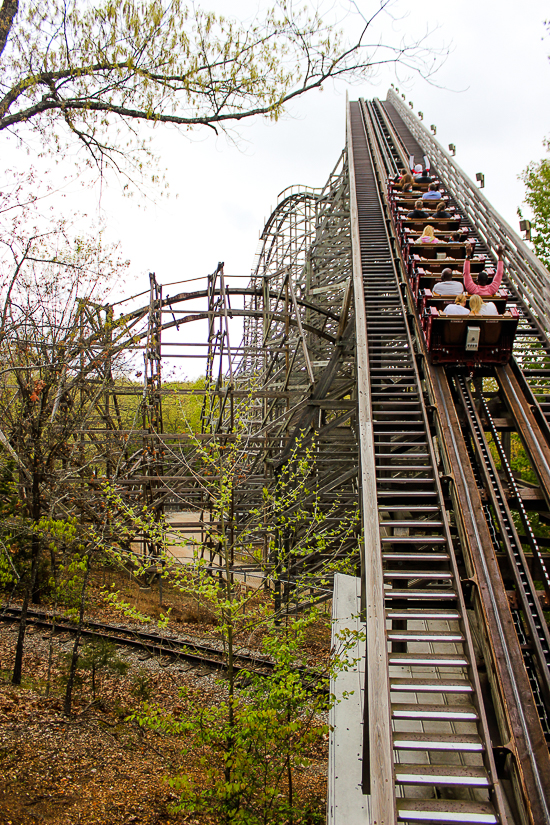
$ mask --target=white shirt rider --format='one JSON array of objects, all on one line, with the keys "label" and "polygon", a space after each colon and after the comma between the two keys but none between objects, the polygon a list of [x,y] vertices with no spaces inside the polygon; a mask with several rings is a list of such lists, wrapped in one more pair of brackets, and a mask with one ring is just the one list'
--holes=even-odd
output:
[{"label": "white shirt rider", "polygon": [[432,291],[435,296],[455,296],[463,292],[463,284],[457,280],[447,279],[435,284]]},{"label": "white shirt rider", "polygon": [[444,315],[461,315],[459,316],[469,315],[470,311],[466,306],[462,306],[461,304],[452,303],[447,306],[443,312]]},{"label": "white shirt rider", "polygon": [[494,302],[490,301],[483,304],[478,315],[483,316],[498,316],[499,314],[496,306]]}]

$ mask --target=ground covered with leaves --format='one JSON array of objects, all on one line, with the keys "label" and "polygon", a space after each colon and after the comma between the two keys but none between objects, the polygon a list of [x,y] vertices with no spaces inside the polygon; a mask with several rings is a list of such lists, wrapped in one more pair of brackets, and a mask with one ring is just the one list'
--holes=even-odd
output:
[{"label": "ground covered with leaves", "polygon": [[[146,701],[153,702],[176,717],[184,717],[188,701],[210,708],[220,701],[225,691],[218,672],[173,661],[166,662],[139,650],[117,649],[115,658],[123,663],[118,672],[107,670],[97,675],[96,698],[92,696],[89,675],[83,678],[75,697],[72,717],[68,718],[61,713],[64,670],[73,638],[68,634],[55,634],[52,649],[51,687],[49,697],[45,696],[50,642],[48,630],[29,627],[22,688],[12,688],[10,678],[18,626],[0,623],[0,825],[37,825],[44,822],[59,825],[97,825],[215,823],[216,819],[197,810],[186,815],[174,813],[173,806],[179,799],[167,779],[182,774],[200,783],[201,766],[191,753],[184,754],[179,736],[147,729],[127,718]],[[296,775],[296,793],[315,814],[315,820],[323,819],[326,790],[327,741],[325,736],[312,749],[307,764]],[[192,605],[172,605],[174,617],[167,632],[215,641],[216,635],[206,616],[195,611]],[[326,627],[311,630],[304,660],[328,655],[328,638]],[[102,607],[98,597],[88,618],[104,621],[121,619]],[[154,616],[154,593],[140,607],[149,608]],[[187,688],[187,699],[181,697],[180,688]],[[169,593],[165,603],[170,607]]]}]

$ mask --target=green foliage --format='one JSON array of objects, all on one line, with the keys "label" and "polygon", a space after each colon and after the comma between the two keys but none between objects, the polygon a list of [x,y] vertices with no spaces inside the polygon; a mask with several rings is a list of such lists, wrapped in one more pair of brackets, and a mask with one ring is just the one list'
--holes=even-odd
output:
[{"label": "green foliage", "polygon": [[[525,201],[533,214],[532,227],[532,239],[536,254],[546,266],[550,267],[550,160],[546,158],[538,162],[533,162],[526,167],[521,176],[526,188]],[[550,141],[545,139],[544,144],[547,151],[550,151]],[[521,218],[521,210],[517,210]]]},{"label": "green foliage", "polygon": [[[300,666],[306,631],[319,618],[314,612],[287,622],[281,627],[272,626],[264,638],[263,649],[276,666],[270,676],[246,673],[246,686],[233,695],[227,690],[225,698],[209,708],[195,702],[192,692],[186,688],[180,692],[186,708],[179,717],[170,715],[157,706],[146,706],[133,716],[142,726],[182,735],[182,749],[201,767],[200,775],[184,774],[172,779],[170,784],[181,795],[175,811],[187,813],[210,813],[222,821],[243,825],[292,822],[301,823],[321,821],[321,812],[309,810],[295,788],[294,773],[307,768],[312,751],[328,733],[328,726],[320,719],[333,699],[317,689],[327,675],[326,670],[301,671]],[[348,664],[346,653],[357,640],[350,637],[344,641],[340,655],[333,660],[332,668],[337,671]]]},{"label": "green foliage", "polygon": [[[85,675],[89,674],[92,696],[95,700],[101,689],[103,676],[107,674],[122,676],[127,672],[130,665],[119,657],[116,646],[108,640],[98,637],[93,637],[90,641],[83,645],[78,658],[76,682],[82,685],[85,680]],[[66,664],[65,671],[68,675],[73,652],[66,654]]]},{"label": "green foliage", "polygon": [[63,562],[59,563],[55,572],[50,578],[49,584],[54,603],[58,606],[63,606],[69,618],[74,621],[78,620],[83,581],[87,565],[87,555],[76,552],[67,553]]},{"label": "green foliage", "polygon": [[21,509],[17,503],[14,514],[0,518],[0,577],[0,587],[5,587],[26,575],[30,565],[29,545],[33,536],[38,538],[42,547],[47,553],[41,560],[41,566],[45,572],[45,579],[55,602],[64,605],[74,612],[78,602],[82,577],[86,564],[83,554],[84,550],[82,525],[73,517],[57,519],[50,516],[42,516],[36,522],[21,514]]},{"label": "green foliage", "polygon": [[[350,664],[347,653],[357,644],[356,634],[348,633],[323,669],[305,672],[300,666],[306,631],[318,617],[315,611],[292,619],[286,609],[296,592],[309,592],[310,587],[328,587],[330,575],[358,554],[359,514],[354,506],[344,508],[339,501],[323,505],[317,492],[323,481],[317,470],[316,438],[298,438],[285,464],[263,490],[260,506],[248,507],[235,519],[234,503],[248,470],[250,397],[233,408],[232,432],[229,439],[188,439],[193,448],[183,457],[196,467],[209,499],[210,518],[204,524],[210,547],[215,548],[214,559],[204,559],[204,548],[199,542],[185,541],[191,558],[187,564],[176,563],[169,552],[172,539],[168,523],[146,507],[136,508],[123,499],[113,484],[102,485],[106,510],[117,529],[101,547],[121,564],[127,556],[126,546],[138,533],[157,549],[155,558],[144,558],[134,572],[143,575],[154,565],[171,586],[204,605],[213,618],[227,665],[222,700],[211,706],[195,703],[190,692],[182,695],[187,707],[182,718],[168,715],[160,708],[146,705],[133,717],[150,728],[182,734],[182,746],[202,768],[200,782],[187,775],[172,779],[180,795],[179,811],[209,813],[224,822],[242,825],[314,821],[315,817],[295,795],[294,773],[306,767],[309,754],[327,730],[320,717],[334,699],[318,689],[320,681]],[[264,651],[276,664],[269,678],[244,673],[246,688],[233,667],[240,648],[251,644],[251,637],[262,638]],[[263,572],[275,599],[238,581],[232,568],[244,562]],[[315,577],[308,572],[310,561],[315,560]],[[132,553],[133,565],[140,560]],[[281,599],[281,582],[286,593]]]},{"label": "green foliage", "polygon": [[144,702],[150,699],[153,691],[153,686],[149,675],[146,670],[141,669],[133,675],[131,682],[131,693],[139,702]]},{"label": "green foliage", "polygon": [[125,602],[120,595],[119,591],[108,590],[103,587],[101,595],[104,601],[112,608],[117,610],[125,616],[139,622],[148,623],[151,621],[150,617],[141,613],[128,602]]},{"label": "green foliage", "polygon": [[203,376],[193,381],[175,381],[163,383],[163,393],[162,402],[164,431],[170,433],[196,433],[201,431],[201,411],[205,396],[201,391],[206,389],[206,381]]}]

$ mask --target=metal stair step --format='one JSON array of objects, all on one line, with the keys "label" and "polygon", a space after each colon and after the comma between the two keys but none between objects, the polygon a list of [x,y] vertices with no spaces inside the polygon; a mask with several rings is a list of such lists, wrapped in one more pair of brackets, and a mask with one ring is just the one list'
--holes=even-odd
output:
[{"label": "metal stair step", "polygon": [[460,800],[432,799],[422,800],[405,798],[397,800],[397,821],[413,823],[433,823],[433,825],[448,825],[452,823],[461,823],[465,825],[498,825],[498,820],[493,807],[490,803],[473,802]]},{"label": "metal stair step", "polygon": [[454,574],[450,571],[386,571],[383,576],[388,579],[422,579],[445,580],[451,580]]},{"label": "metal stair step", "polygon": [[473,693],[473,687],[470,682],[463,679],[414,679],[398,678],[390,677],[390,690],[398,692],[418,692],[422,693],[426,692],[445,693]]},{"label": "metal stair step", "polygon": [[[379,484],[413,485],[424,484],[434,484],[435,482],[434,477],[426,478],[401,478],[378,478],[377,480]],[[414,490],[412,494],[416,496],[418,495],[418,491]],[[411,495],[410,491],[408,495]]]},{"label": "metal stair step", "polygon": [[397,719],[414,719],[451,721],[475,721],[479,718],[477,710],[474,706],[468,705],[446,705],[424,704],[392,703],[392,718]]},{"label": "metal stair step", "polygon": [[415,764],[411,765],[397,764],[395,768],[395,776],[397,784],[406,785],[412,785],[425,784],[443,786],[481,787],[488,788],[492,785],[484,767],[465,766],[421,765]]},{"label": "metal stair step", "polygon": [[[430,553],[382,552],[382,558],[386,561],[405,561],[428,562],[445,562],[449,560],[450,556],[447,554],[436,552]],[[388,538],[388,543],[394,543],[392,538]],[[421,543],[427,543],[426,539]]]},{"label": "metal stair step", "polygon": [[[442,536],[415,536],[408,535],[406,536],[382,536],[382,543],[391,543],[414,544],[424,543],[427,544],[443,545],[447,543],[446,537]],[[391,522],[383,522],[383,526],[397,526]],[[417,522],[415,526],[423,528],[424,524],[423,522]]]},{"label": "metal stair step", "polygon": [[400,610],[395,608],[387,610],[386,617],[390,619],[419,620],[438,620],[457,621],[461,619],[461,615],[458,611],[448,610],[431,610],[426,608],[421,610],[409,609]]},{"label": "metal stair step", "polygon": [[443,600],[457,600],[457,594],[452,590],[420,590],[384,589],[384,595],[386,599],[419,600],[426,600],[430,601]]},{"label": "metal stair step", "polygon": [[458,654],[441,654],[429,653],[425,654],[413,653],[404,653],[390,652],[388,655],[389,665],[415,666],[438,667],[467,667],[469,662],[466,656]]},{"label": "metal stair step", "polygon": [[396,520],[390,519],[383,522],[383,526],[414,528],[419,528],[423,529],[432,528],[440,528],[444,525],[442,521],[416,520]]},{"label": "metal stair step", "polygon": [[[436,505],[409,505],[411,506],[401,508],[408,511],[413,512],[431,513],[440,512],[440,508]],[[396,509],[394,505],[380,504],[378,507],[379,510],[384,511],[389,511],[393,512]]]},{"label": "metal stair step", "polygon": [[455,632],[451,631],[409,630],[387,630],[387,636],[388,640],[393,641],[420,642],[460,642],[464,641],[464,635],[459,631]]},{"label": "metal stair step", "polygon": [[412,733],[400,733],[393,733],[393,745],[395,750],[408,750],[460,752],[477,752],[482,753],[485,749],[483,743],[477,734],[444,734],[422,733],[410,732]]}]

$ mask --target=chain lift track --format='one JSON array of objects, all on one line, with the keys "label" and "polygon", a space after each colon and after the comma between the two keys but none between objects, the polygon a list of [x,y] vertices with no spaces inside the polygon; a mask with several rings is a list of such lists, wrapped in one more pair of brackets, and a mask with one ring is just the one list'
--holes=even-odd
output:
[{"label": "chain lift track", "polygon": [[[473,630],[484,651],[493,696],[486,710],[499,727],[500,737],[492,735],[492,745],[498,755],[499,776],[512,777],[516,809],[509,821],[550,822],[548,803],[550,784],[548,750],[544,735],[548,730],[548,629],[537,590],[529,571],[534,568],[546,591],[548,583],[547,554],[541,552],[522,501],[525,487],[518,489],[508,462],[509,452],[501,442],[484,393],[479,393],[484,426],[490,431],[501,461],[503,478],[495,470],[472,395],[464,376],[447,376],[442,368],[433,368],[425,358],[420,360],[429,411],[436,421],[436,428],[450,473],[442,478],[447,492],[445,506],[455,505],[452,517],[461,571],[468,570],[469,585],[463,588],[470,615],[475,615]],[[542,492],[548,493],[548,430],[545,413],[536,402],[535,393],[545,386],[539,374],[535,388],[528,385],[532,376],[520,367],[532,357],[539,362],[547,356],[547,339],[531,303],[527,305],[513,278],[506,283],[522,314],[522,328],[514,364],[493,371],[502,403],[530,456]],[[418,157],[429,151],[417,143],[391,104],[362,103],[378,177],[377,188],[383,210],[386,178],[407,167],[409,153]],[[483,499],[493,483],[492,509],[480,500],[479,507],[475,507],[475,475],[484,474]],[[417,821],[492,821],[481,817],[452,820],[452,815],[424,810]],[[502,578],[513,579],[520,609],[510,610]],[[524,534],[520,539],[510,512],[512,504],[518,511]],[[486,237],[470,220],[469,231],[482,245]],[[420,343],[419,329],[411,324],[412,339],[408,346]],[[380,516],[381,537],[388,533],[387,520]],[[420,465],[412,472],[418,479],[417,490],[422,490]],[[513,754],[504,773],[502,752]],[[521,542],[528,545],[530,564],[526,561]],[[396,796],[399,801],[399,770],[396,765]],[[489,551],[493,536],[497,537],[494,556]],[[388,211],[386,223],[391,238],[393,230]],[[503,554],[510,559],[501,575]],[[443,181],[436,162],[431,165]],[[495,809],[495,816],[502,818],[506,814]],[[393,258],[398,245],[393,236]],[[388,650],[393,650],[388,629]],[[470,205],[467,215],[477,215]]]},{"label": "chain lift track", "polygon": [[[496,770],[460,578],[422,396],[422,390],[403,303],[395,257],[386,228],[388,217],[381,201],[383,168],[371,130],[366,128],[368,112],[359,102],[350,104],[350,126],[365,307],[373,441],[376,495],[379,514],[382,590],[366,586],[368,727],[371,754],[364,786],[371,792],[373,821],[506,822],[506,809]],[[379,667],[371,653],[378,627],[374,619],[384,611],[387,645],[386,662],[390,691],[391,736],[381,745],[392,750],[395,796],[387,793],[387,779],[380,771],[387,762],[387,754],[381,753],[378,717],[384,715]],[[378,561],[366,556],[364,573],[369,581],[369,565]]]}]

